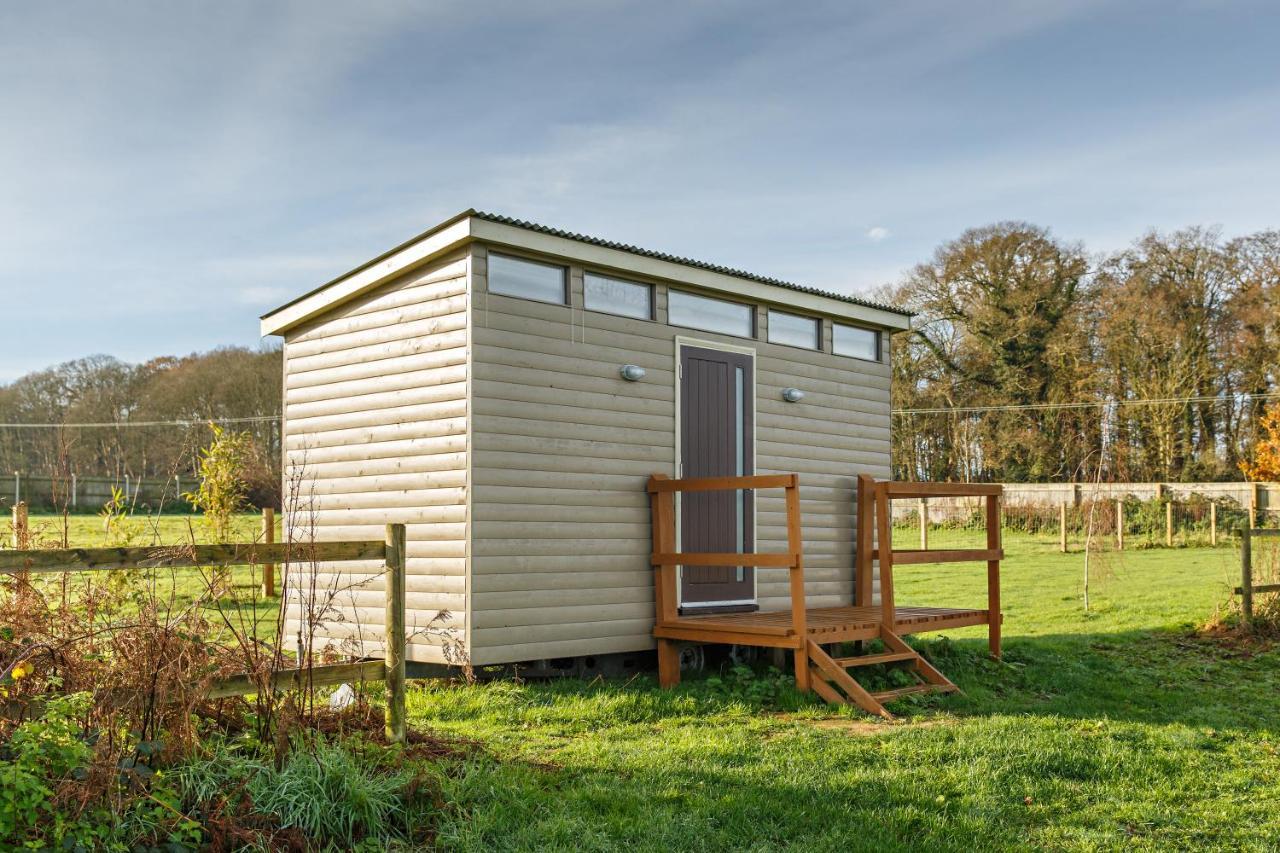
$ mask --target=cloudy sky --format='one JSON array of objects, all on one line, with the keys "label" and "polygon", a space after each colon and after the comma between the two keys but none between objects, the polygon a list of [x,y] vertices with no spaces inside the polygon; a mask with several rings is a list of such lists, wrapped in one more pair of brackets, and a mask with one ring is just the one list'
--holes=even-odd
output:
[{"label": "cloudy sky", "polygon": [[1280,13],[1272,2],[929,2],[740,3],[718,2],[359,3],[165,2],[0,2],[0,314],[5,342],[0,381],[55,362],[102,351],[132,360],[257,341],[257,315],[463,209],[477,207],[841,291],[861,291],[891,280],[964,228],[1004,219],[1028,219],[1099,250],[1121,246],[1145,229],[1210,223],[1232,234],[1280,226]]}]

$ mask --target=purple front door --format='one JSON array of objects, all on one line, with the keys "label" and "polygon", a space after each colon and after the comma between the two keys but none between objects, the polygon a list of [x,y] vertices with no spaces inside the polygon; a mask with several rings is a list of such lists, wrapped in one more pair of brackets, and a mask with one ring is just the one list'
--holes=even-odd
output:
[{"label": "purple front door", "polygon": [[[754,382],[752,358],[748,355],[683,345],[680,349],[681,477],[744,476],[754,474],[753,430]],[[746,489],[736,492],[693,492],[680,495],[680,549],[687,552],[751,552],[754,545],[754,494]],[[756,609],[752,567],[681,567],[681,612],[718,612]]]}]

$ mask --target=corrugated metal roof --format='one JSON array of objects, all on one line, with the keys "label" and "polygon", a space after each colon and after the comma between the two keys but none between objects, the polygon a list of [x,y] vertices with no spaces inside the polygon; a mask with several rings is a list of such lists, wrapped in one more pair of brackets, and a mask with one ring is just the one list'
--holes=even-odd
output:
[{"label": "corrugated metal roof", "polygon": [[725,266],[692,259],[547,226],[503,215],[481,211],[475,211],[470,215],[488,221],[508,225],[655,259],[679,264],[766,284],[898,314],[910,317],[913,313],[891,305],[853,296],[840,294],[756,274]]},{"label": "corrugated metal roof", "polygon": [[910,318],[914,313],[890,305],[862,298],[826,291],[744,271],[721,265],[691,259],[543,225],[503,215],[468,209],[308,292],[301,295],[262,315],[264,319],[323,291],[340,281],[375,265],[419,241],[463,219],[472,217],[598,246],[705,270],[875,309],[882,310]]}]

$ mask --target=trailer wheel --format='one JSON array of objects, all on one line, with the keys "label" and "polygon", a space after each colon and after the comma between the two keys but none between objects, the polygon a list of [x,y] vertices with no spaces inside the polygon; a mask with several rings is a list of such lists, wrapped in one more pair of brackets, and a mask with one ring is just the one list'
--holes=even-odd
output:
[{"label": "trailer wheel", "polygon": [[706,665],[706,657],[704,647],[700,645],[681,645],[680,650],[680,672],[702,672]]},{"label": "trailer wheel", "polygon": [[730,648],[728,657],[730,662],[735,665],[740,665],[751,666],[758,660],[760,648],[752,646],[734,644]]}]

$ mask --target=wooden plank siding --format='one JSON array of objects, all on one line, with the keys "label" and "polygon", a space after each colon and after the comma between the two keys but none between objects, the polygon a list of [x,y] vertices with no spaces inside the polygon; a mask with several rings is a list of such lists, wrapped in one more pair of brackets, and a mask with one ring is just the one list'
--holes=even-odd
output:
[{"label": "wooden plank siding", "polygon": [[[571,305],[555,305],[488,293],[485,245],[471,245],[471,475],[470,650],[473,663],[484,664],[651,649],[654,614],[647,477],[654,472],[676,476],[676,337],[690,338],[756,350],[756,474],[799,472],[809,607],[848,606],[853,600],[854,488],[857,473],[889,476],[889,365],[830,355],[831,323],[823,322],[824,353],[669,326],[666,322],[666,284],[654,285],[657,321],[643,321],[583,310],[583,267],[568,261]],[[757,494],[757,550],[785,551],[786,523],[782,491]],[[764,610],[789,607],[787,572],[760,570],[757,599]],[[638,364],[648,372],[641,382],[626,382],[618,376],[622,364]],[[805,400],[794,404],[781,401],[782,387],[803,388]],[[758,323],[762,339],[767,319],[760,307]]]},{"label": "wooden plank siding", "polygon": [[[316,540],[381,539],[386,523],[407,524],[406,624],[409,637],[408,660],[444,663],[443,636],[421,633],[432,622],[446,630],[450,644],[465,649],[467,620],[469,443],[467,430],[469,397],[468,254],[462,251],[420,267],[289,332],[285,341],[285,484],[300,476],[300,507],[285,516],[301,538],[313,522]],[[342,589],[332,601],[333,614],[318,619],[321,646],[327,642],[346,653],[381,657],[385,614],[384,569],[380,561],[318,565],[317,584],[321,590]],[[297,632],[302,610],[297,588],[287,603],[290,636]],[[442,609],[451,613],[447,623],[436,620]]]}]

